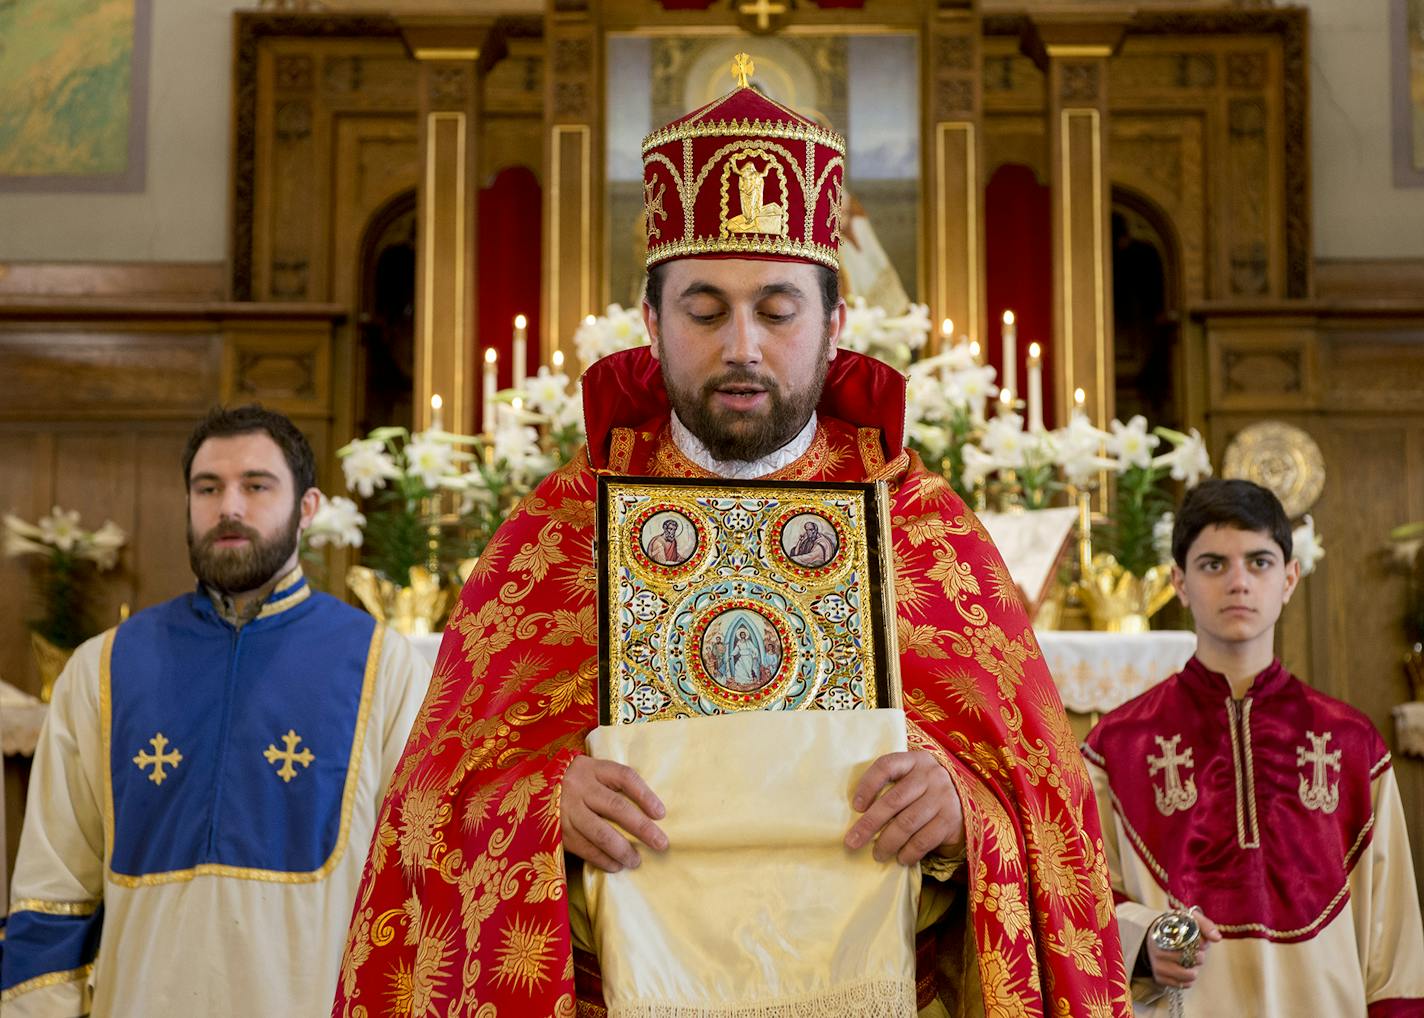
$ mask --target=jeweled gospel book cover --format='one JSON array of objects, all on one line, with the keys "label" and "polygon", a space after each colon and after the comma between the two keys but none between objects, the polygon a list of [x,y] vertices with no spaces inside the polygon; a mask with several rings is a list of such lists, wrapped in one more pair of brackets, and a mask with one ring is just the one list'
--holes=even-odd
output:
[{"label": "jeweled gospel book cover", "polygon": [[721,481],[605,476],[598,479],[597,559],[599,568],[600,671],[598,696],[600,724],[623,724],[751,710],[848,710],[900,706],[900,688],[895,637],[887,498],[883,486],[869,483]]}]

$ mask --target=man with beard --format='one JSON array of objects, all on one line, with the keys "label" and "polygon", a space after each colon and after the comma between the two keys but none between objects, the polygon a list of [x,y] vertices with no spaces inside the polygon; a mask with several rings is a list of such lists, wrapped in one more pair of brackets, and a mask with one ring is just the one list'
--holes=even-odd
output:
[{"label": "man with beard", "polygon": [[[598,623],[592,542],[597,474],[802,481],[885,481],[889,485],[900,653],[910,749],[876,759],[846,797],[857,818],[844,834],[845,850],[925,870],[917,976],[888,999],[851,992],[837,1004],[781,997],[727,1010],[710,1001],[649,1003],[638,1015],[949,1014],[1125,1016],[1129,1011],[1093,793],[1022,604],[987,534],[948,486],[903,448],[905,377],[871,358],[836,350],[846,316],[836,277],[845,142],[745,85],[644,140],[649,276],[643,312],[653,346],[607,356],[583,376],[588,446],[522,503],[488,545],[446,630],[432,689],[383,808],[348,939],[333,1015],[471,1014],[589,1016],[608,1014],[581,881],[565,867],[636,868],[642,851],[677,853],[657,822],[679,808],[626,766],[586,755],[585,736],[597,725]],[[738,168],[764,178],[767,200],[788,212],[773,230],[738,214]],[[759,970],[797,963],[797,944],[748,962]],[[814,903],[786,898],[767,907],[814,909]]]},{"label": "man with beard", "polygon": [[312,451],[291,420],[256,406],[214,410],[191,435],[183,460],[188,510],[188,547],[198,589],[143,611],[79,648],[60,678],[35,758],[0,966],[3,1010],[9,1016],[318,1014],[334,990],[344,929],[380,801],[429,681],[429,670],[406,642],[360,611],[309,588],[298,564],[298,542],[318,506]]}]

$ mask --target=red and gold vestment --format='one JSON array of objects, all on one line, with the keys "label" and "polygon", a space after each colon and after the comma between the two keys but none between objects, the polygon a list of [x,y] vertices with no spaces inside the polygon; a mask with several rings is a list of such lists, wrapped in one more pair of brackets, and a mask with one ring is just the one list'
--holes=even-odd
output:
[{"label": "red and gold vestment", "polygon": [[[576,993],[559,814],[559,790],[564,770],[596,723],[597,625],[593,549],[596,472],[658,476],[709,476],[678,451],[668,435],[668,406],[657,366],[645,348],[606,357],[583,378],[589,446],[518,506],[483,554],[447,627],[429,694],[382,812],[350,930],[333,1015],[569,1016],[602,1012]],[[810,450],[770,479],[857,481],[889,481],[901,668],[911,745],[931,752],[948,768],[963,801],[967,839],[967,929],[931,931],[921,950],[921,1007],[938,995],[982,993],[982,1012],[995,1018],[1124,1016],[1129,1008],[1093,790],[1014,584],[983,527],[942,479],[902,449],[904,377],[871,359],[842,352],[831,365]]]}]

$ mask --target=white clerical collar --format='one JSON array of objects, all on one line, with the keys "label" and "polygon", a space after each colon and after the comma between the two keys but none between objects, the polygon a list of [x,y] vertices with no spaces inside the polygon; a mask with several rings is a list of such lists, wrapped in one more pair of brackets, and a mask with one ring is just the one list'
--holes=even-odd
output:
[{"label": "white clerical collar", "polygon": [[723,478],[738,480],[760,478],[780,470],[806,453],[814,439],[818,422],[817,415],[814,411],[800,432],[784,446],[754,461],[720,460],[715,458],[700,439],[687,429],[674,411],[671,415],[670,427],[673,440],[678,449],[697,465]]}]

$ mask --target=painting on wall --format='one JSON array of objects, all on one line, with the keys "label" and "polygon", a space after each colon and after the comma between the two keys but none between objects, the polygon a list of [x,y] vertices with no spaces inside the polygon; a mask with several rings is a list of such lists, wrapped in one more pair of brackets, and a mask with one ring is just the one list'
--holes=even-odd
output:
[{"label": "painting on wall", "polygon": [[1424,0],[1393,0],[1391,24],[1394,105],[1393,128],[1394,181],[1397,187],[1424,186]]},{"label": "painting on wall", "polygon": [[0,0],[0,192],[140,191],[144,187],[148,48],[151,0]]}]

